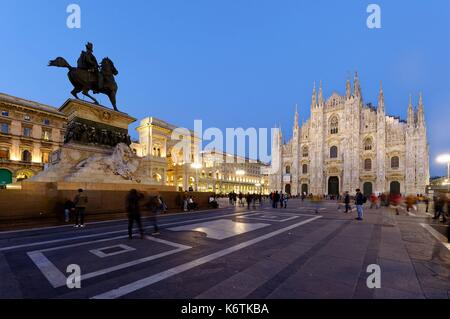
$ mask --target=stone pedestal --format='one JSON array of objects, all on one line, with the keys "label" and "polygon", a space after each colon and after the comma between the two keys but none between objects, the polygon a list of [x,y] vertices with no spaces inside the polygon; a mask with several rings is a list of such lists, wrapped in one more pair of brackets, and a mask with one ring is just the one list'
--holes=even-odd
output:
[{"label": "stone pedestal", "polygon": [[68,118],[68,124],[65,134],[63,147],[52,154],[51,163],[46,170],[32,178],[32,182],[44,182],[80,184],[98,184],[96,188],[101,188],[101,184],[110,184],[151,185],[155,184],[147,171],[145,161],[135,155],[129,147],[131,143],[128,133],[128,126],[136,120],[127,114],[89,103],[77,100],[69,99],[60,109]]}]

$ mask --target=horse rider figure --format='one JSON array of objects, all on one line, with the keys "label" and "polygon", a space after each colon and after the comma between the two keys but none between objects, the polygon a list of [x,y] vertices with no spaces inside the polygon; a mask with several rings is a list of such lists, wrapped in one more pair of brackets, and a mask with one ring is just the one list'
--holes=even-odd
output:
[{"label": "horse rider figure", "polygon": [[89,82],[92,79],[91,74],[98,78],[97,87],[98,85],[98,90],[94,90],[94,93],[98,93],[98,91],[103,85],[103,76],[99,70],[100,68],[96,58],[93,54],[93,44],[89,42],[86,45],[86,51],[82,51],[77,63],[78,68],[83,70],[87,70],[89,75]]}]

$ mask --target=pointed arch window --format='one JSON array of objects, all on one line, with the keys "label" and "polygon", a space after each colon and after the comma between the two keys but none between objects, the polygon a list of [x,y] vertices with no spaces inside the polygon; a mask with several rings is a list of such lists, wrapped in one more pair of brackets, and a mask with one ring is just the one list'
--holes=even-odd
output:
[{"label": "pointed arch window", "polygon": [[330,149],[330,158],[335,159],[338,157],[338,150],[337,146],[332,146]]},{"label": "pointed arch window", "polygon": [[372,150],[373,146],[372,140],[371,138],[367,138],[364,142],[364,150],[368,151]]},{"label": "pointed arch window", "polygon": [[400,165],[399,164],[399,157],[397,156],[395,156],[391,158],[391,168],[394,169],[398,169]]},{"label": "pointed arch window", "polygon": [[308,165],[306,164],[305,163],[302,167],[302,173],[304,174],[308,174]]},{"label": "pointed arch window", "polygon": [[302,151],[302,155],[304,158],[309,156],[309,150],[307,146],[303,147]]},{"label": "pointed arch window", "polygon": [[291,169],[289,165],[285,167],[287,168],[285,169],[286,173],[286,174],[290,174],[291,173]]},{"label": "pointed arch window", "polygon": [[367,172],[368,171],[372,170],[372,160],[370,159],[365,159],[364,164],[364,168]]},{"label": "pointed arch window", "polygon": [[333,116],[330,121],[330,134],[338,134],[339,130],[338,125],[339,127],[339,122],[337,117],[335,116]]}]

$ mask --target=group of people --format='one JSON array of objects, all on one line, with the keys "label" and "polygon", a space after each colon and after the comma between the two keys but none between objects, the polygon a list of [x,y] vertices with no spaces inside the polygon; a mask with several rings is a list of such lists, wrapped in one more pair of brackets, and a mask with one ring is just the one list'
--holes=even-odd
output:
[{"label": "group of people", "polygon": [[289,194],[281,192],[275,191],[276,192],[272,192],[269,196],[270,201],[271,201],[272,208],[278,208],[278,205],[280,205],[280,208],[287,208],[287,204],[289,199]]},{"label": "group of people", "polygon": [[248,193],[245,195],[241,192],[238,194],[233,191],[228,194],[228,196],[229,204],[233,206],[245,207],[245,203],[247,204],[247,208],[250,209],[250,207],[256,208],[256,203],[260,203],[259,204],[261,208],[263,204],[263,195],[261,194],[252,194]]},{"label": "group of people", "polygon": [[[167,206],[161,196],[157,195],[150,195],[145,202],[145,195],[134,189],[129,191],[126,197],[125,206],[128,218],[128,231],[129,239],[132,239],[132,232],[134,223],[136,223],[140,232],[141,238],[145,238],[141,217],[141,212],[144,207],[150,212],[150,220],[154,228],[152,235],[159,235],[159,229],[157,221],[157,216],[159,212],[167,212]],[[64,218],[66,223],[70,221],[70,215],[73,214],[75,221],[75,228],[85,228],[85,214],[88,203],[88,197],[82,189],[78,189],[77,193],[73,199],[74,200],[67,200],[64,205]]]}]

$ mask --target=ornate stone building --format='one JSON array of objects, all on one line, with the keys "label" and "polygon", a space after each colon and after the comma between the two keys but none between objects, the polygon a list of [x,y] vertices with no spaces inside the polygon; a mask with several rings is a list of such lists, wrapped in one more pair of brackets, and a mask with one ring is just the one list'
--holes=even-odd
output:
[{"label": "ornate stone building", "polygon": [[44,165],[49,163],[51,153],[56,150],[62,145],[64,137],[65,127],[67,120],[64,114],[57,109],[40,103],[30,101],[4,94],[0,94],[0,186],[5,185],[31,177],[44,169]]},{"label": "ornate stone building", "polygon": [[284,191],[295,195],[303,193],[314,194],[341,194],[346,191],[354,193],[356,188],[360,188],[365,194],[387,192],[407,194],[424,193],[429,182],[429,157],[423,99],[420,93],[418,108],[414,110],[410,96],[407,121],[403,121],[396,117],[386,115],[383,89],[380,88],[377,107],[364,103],[357,73],[355,74],[353,92],[349,79],[346,84],[346,92],[344,96],[334,93],[325,101],[321,84],[317,94],[315,85],[312,93],[311,118],[299,127],[299,116],[296,110],[292,138],[288,143],[284,143],[281,133],[275,134],[272,145],[272,168],[270,178],[270,186],[272,190]]},{"label": "ornate stone building", "polygon": [[[173,132],[177,127],[154,117],[147,117],[142,120],[137,128],[139,135],[139,141],[131,144],[131,147],[138,156],[145,158],[148,174],[152,177],[153,181],[162,185],[175,186],[177,190],[183,191],[194,190],[226,194],[232,191],[247,193],[268,193],[268,176],[261,173],[267,165],[258,161],[251,161],[245,158],[239,158],[233,155],[217,151],[205,153],[200,152],[202,140],[191,130],[183,129],[180,133],[179,139],[172,139]],[[185,160],[183,152],[174,147],[185,138],[189,138],[191,150],[190,160]],[[200,154],[201,159],[196,159],[194,154]]]}]

